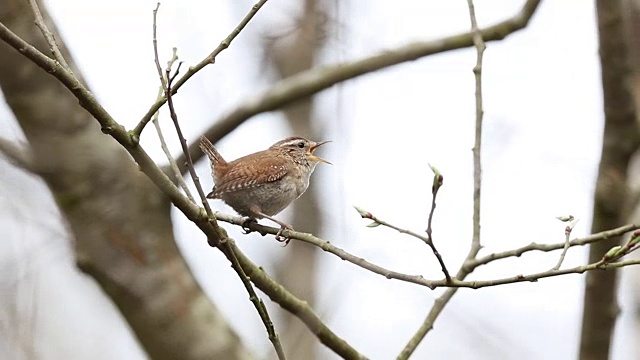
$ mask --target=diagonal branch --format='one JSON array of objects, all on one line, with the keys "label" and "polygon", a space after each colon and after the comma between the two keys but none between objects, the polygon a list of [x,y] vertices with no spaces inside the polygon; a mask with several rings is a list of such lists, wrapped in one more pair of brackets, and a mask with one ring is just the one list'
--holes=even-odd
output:
[{"label": "diagonal branch", "polygon": [[[528,252],[535,251],[548,252],[564,248],[565,242],[560,243],[550,244],[544,244],[532,243],[517,249],[491,254],[465,262],[465,266],[468,268],[475,268],[479,266],[484,265],[496,260],[512,257],[519,257],[523,254]],[[618,237],[634,230],[640,229],[640,225],[633,224],[629,224],[617,228],[593,234],[583,238],[574,239],[569,242],[569,247],[588,245],[589,244]]]},{"label": "diagonal branch", "polygon": [[[474,32],[470,31],[435,40],[411,43],[394,49],[382,51],[375,55],[351,62],[321,67],[306,71],[282,80],[260,94],[249,98],[233,110],[216,121],[203,135],[214,143],[236,128],[251,117],[264,112],[272,111],[326,89],[338,83],[388,67],[410,61],[414,61],[423,57],[469,47],[474,45]],[[484,41],[496,41],[501,40],[513,33],[526,27],[538,7],[540,0],[527,0],[519,12],[512,17],[479,31]],[[196,162],[202,155],[198,150],[198,141],[189,145],[189,149]],[[178,164],[182,166],[184,158],[180,157]],[[182,172],[187,171],[183,165]]]},{"label": "diagonal branch", "polygon": [[[473,43],[476,49],[476,64],[473,69],[475,81],[475,103],[476,107],[475,128],[475,143],[473,149],[473,163],[474,167],[473,178],[473,234],[470,249],[465,261],[469,261],[475,259],[481,248],[480,239],[481,186],[482,175],[481,158],[483,112],[482,85],[482,63],[484,51],[486,49],[484,35],[478,27],[473,0],[467,0],[471,25],[471,31]],[[426,335],[433,327],[434,323],[446,305],[456,292],[458,288],[448,288],[435,302],[422,324],[406,345],[399,355],[397,359],[407,359],[415,350],[422,341]],[[464,263],[456,276],[456,280],[463,280],[474,269],[465,267]]]},{"label": "diagonal branch", "polygon": [[45,39],[49,46],[51,52],[55,60],[59,62],[63,67],[70,71],[71,71],[55,40],[55,37],[49,29],[44,20],[36,0],[28,0],[29,4],[32,9],[35,19],[35,23],[42,33]]},{"label": "diagonal branch", "polygon": [[[468,261],[463,264],[463,270],[459,271],[456,278],[440,280],[429,280],[420,275],[414,275],[406,274],[387,269],[348,252],[334,245],[330,242],[310,234],[286,229],[282,236],[304,242],[317,247],[343,260],[389,279],[393,279],[427,287],[433,290],[439,287],[448,287],[454,289],[462,287],[475,289],[485,287],[522,282],[531,282],[543,278],[602,269],[615,268],[638,264],[632,261],[604,264],[599,261],[591,264],[558,271],[553,270],[524,275],[520,274],[509,277],[497,279],[464,281],[462,274],[469,274],[477,267],[491,262],[510,257],[517,257],[527,252],[534,251],[546,252],[563,249],[566,243],[542,244],[531,244],[521,248],[488,255],[482,258]],[[257,232],[263,235],[270,234],[274,235],[279,232],[280,228],[265,226],[255,222],[247,223],[243,217],[216,212],[216,218],[221,221],[240,226],[250,232]],[[631,224],[619,228],[606,231],[570,241],[569,247],[580,246],[598,242],[636,230],[639,226]],[[408,235],[418,238],[422,235],[393,226],[389,226]],[[386,226],[384,222],[374,217],[362,216],[373,220],[375,224]],[[358,209],[359,212],[366,213],[363,209]],[[423,237],[423,242],[428,239]]]},{"label": "diagonal branch", "polygon": [[230,260],[231,253],[235,254],[245,274],[250,278],[253,283],[274,301],[301,319],[318,338],[325,345],[344,358],[349,359],[365,359],[367,358],[330,330],[305,302],[297,298],[265,273],[262,269],[250,261],[235,245],[222,228],[215,228],[204,210],[191,202],[156,165],[147,153],[138,143],[138,136],[126,131],[123,126],[116,122],[111,116],[100,104],[90,91],[75,77],[58,63],[51,59],[23,40],[0,22],[0,39],[8,44],[48,73],[60,81],[79,101],[80,105],[92,115],[101,126],[102,131],[112,137],[131,155],[145,175],[165,194],[176,207],[206,235],[210,243],[226,242],[232,251],[223,251],[224,255]]},{"label": "diagonal branch", "polygon": [[[260,0],[255,4],[236,27],[232,31],[211,53],[195,66],[189,67],[188,71],[177,81],[172,91],[172,94],[177,93],[178,89],[184,85],[186,81],[206,66],[215,63],[216,56],[229,47],[232,42],[240,33],[257,13],[268,0]],[[156,101],[150,108],[140,121],[133,131],[133,133],[139,137],[147,123],[151,120],[153,116],[167,100],[166,95]]]},{"label": "diagonal branch", "polygon": [[[262,300],[256,293],[238,260],[236,255],[233,250],[226,241],[226,238],[222,237],[221,241],[210,244],[219,248],[227,256],[249,295],[250,300],[256,309],[267,331],[268,336],[273,345],[279,360],[285,360],[284,351],[272,321]],[[173,122],[183,150],[186,151],[187,144],[182,132],[174,106],[172,94],[172,82],[179,73],[181,63],[180,62],[173,76],[171,74],[171,68],[167,67],[165,74],[163,77],[157,54],[155,50],[156,58],[156,62],[167,100],[171,118]],[[187,155],[187,161],[190,174],[201,200],[210,223],[216,232],[221,233],[216,219],[209,205],[190,156]],[[155,20],[156,8],[154,15],[154,24]]]}]

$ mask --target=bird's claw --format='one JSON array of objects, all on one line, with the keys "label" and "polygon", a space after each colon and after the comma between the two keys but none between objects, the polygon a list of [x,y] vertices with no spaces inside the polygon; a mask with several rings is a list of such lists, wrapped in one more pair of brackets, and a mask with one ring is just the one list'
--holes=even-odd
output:
[{"label": "bird's claw", "polygon": [[281,227],[275,236],[276,241],[281,242],[285,243],[284,244],[283,246],[287,246],[289,243],[291,239],[291,238],[284,236],[282,236],[283,231],[286,230],[293,230],[293,227],[291,226],[281,226]]},{"label": "bird's claw", "polygon": [[250,218],[246,218],[241,225],[243,233],[245,234],[249,234],[252,231],[249,226],[250,226],[251,223],[257,223],[257,220],[249,217]]}]

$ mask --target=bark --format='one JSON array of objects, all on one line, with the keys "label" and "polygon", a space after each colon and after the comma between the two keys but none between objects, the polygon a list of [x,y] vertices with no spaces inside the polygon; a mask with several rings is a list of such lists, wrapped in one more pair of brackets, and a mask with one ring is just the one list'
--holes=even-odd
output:
[{"label": "bark", "polygon": [[[631,85],[635,107],[636,109],[640,109],[640,0],[623,0],[623,12],[625,27],[625,37],[628,48],[632,78]],[[628,282],[631,293],[631,308],[628,312],[634,319],[634,326],[630,338],[637,338],[640,334],[640,269],[632,267],[625,270],[625,275],[622,279]],[[633,215],[630,221],[636,222],[640,221],[640,177],[636,175],[640,172],[640,156],[636,153],[632,161],[633,165],[630,178],[630,187],[634,190],[633,203],[630,210]],[[634,343],[629,348],[636,353],[635,358],[640,358],[640,345]],[[636,122],[640,124],[640,113],[636,111]],[[637,252],[630,255],[637,259],[639,255]]]},{"label": "bark", "polygon": [[[306,0],[294,31],[274,38],[266,44],[266,51],[279,76],[283,79],[312,68],[316,55],[322,46],[323,25],[320,20],[325,17],[316,0]],[[318,249],[300,242],[291,242],[282,262],[282,266],[278,271],[278,277],[283,285],[315,307],[316,297],[316,271],[319,255]],[[289,358],[312,360],[316,359],[317,342],[312,334],[306,330],[304,324],[288,313],[281,313],[285,321],[282,330],[286,354]],[[322,229],[322,218],[318,193],[319,183],[312,180],[312,184],[303,196],[293,204],[293,216],[292,223],[296,229],[318,235]],[[292,105],[286,106],[282,110],[294,134],[310,138],[316,141],[327,140],[312,126],[313,118],[313,102],[308,98]]]},{"label": "bark", "polygon": [[[626,213],[625,208],[630,195],[627,186],[627,173],[631,157],[637,149],[639,140],[634,102],[629,86],[630,74],[628,51],[625,42],[620,0],[596,0],[603,91],[605,123],[601,159],[595,193],[592,229],[593,233],[619,226],[626,222]],[[616,299],[617,271],[589,272],[586,278],[581,340],[579,356],[582,360],[600,360],[609,358],[612,335],[619,309]],[[589,262],[595,262],[601,259],[606,251],[621,241],[618,237],[591,245],[589,253]]]},{"label": "bark", "polygon": [[[111,138],[100,132],[100,127],[60,83],[4,43],[0,43],[0,86],[10,107],[27,137],[33,156],[32,170],[43,178],[52,192],[74,236],[78,261],[82,268],[95,278],[123,314],[151,359],[247,359],[250,355],[196,282],[175,243],[170,215],[171,203],[140,171],[127,153]],[[0,1],[0,20],[25,40],[45,53],[50,53],[42,35],[34,24],[34,19],[27,1]],[[76,75],[81,77],[59,34],[55,33],[58,44]],[[53,32],[54,26],[41,3],[41,10]]]}]

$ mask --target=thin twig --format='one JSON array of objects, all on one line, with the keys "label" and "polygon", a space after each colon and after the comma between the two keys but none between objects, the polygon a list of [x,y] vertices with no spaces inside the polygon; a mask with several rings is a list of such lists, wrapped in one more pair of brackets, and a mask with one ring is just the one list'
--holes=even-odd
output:
[{"label": "thin twig", "polygon": [[[474,269],[479,266],[487,264],[494,261],[511,257],[520,257],[522,254],[533,251],[548,252],[564,248],[566,246],[566,242],[550,244],[544,244],[532,243],[516,249],[491,254],[465,262],[465,268]],[[586,237],[572,240],[569,243],[569,247],[580,246],[586,245],[619,236],[635,230],[640,229],[640,225],[632,224],[628,224],[615,229],[605,231],[590,235]]]},{"label": "thin twig", "polygon": [[[216,238],[212,244],[212,246],[220,247],[222,251],[227,253],[233,267],[238,274],[249,295],[250,300],[256,309],[267,331],[268,336],[273,345],[279,360],[285,360],[285,354],[277,333],[263,301],[259,298],[239,262],[233,249],[225,240],[218,242]],[[170,75],[170,69],[166,69],[166,76],[167,80],[165,93],[171,117],[173,121],[182,146],[183,151],[187,151],[187,144],[181,130],[175,110],[172,98],[172,84],[179,72],[182,62],[179,62],[176,70],[173,76]],[[217,222],[216,218],[209,205],[189,154],[187,154],[187,165],[193,181],[204,206],[210,222],[218,232],[220,231]]]},{"label": "thin twig", "polygon": [[640,248],[640,231],[635,231],[631,236],[624,246],[618,245],[613,247],[606,252],[602,259],[603,264],[607,264],[613,262],[630,253]]},{"label": "thin twig", "polygon": [[474,42],[477,52],[476,64],[473,69],[475,80],[475,101],[476,111],[475,134],[475,143],[473,149],[474,177],[473,196],[473,227],[472,250],[476,255],[481,247],[480,238],[481,189],[482,173],[481,153],[482,143],[483,114],[484,116],[482,90],[482,68],[483,54],[486,48],[483,38],[478,27],[473,0],[467,0],[469,9]]},{"label": "thin twig", "polygon": [[[90,91],[72,73],[25,41],[0,22],[0,40],[5,42],[42,69],[56,78],[79,100],[79,104],[93,116],[100,125],[103,132],[113,138],[129,153],[139,166],[141,171],[167,196],[174,205],[210,239],[217,238],[221,241],[226,234],[223,229],[215,229],[200,207],[190,201],[156,164],[134,136],[130,133],[109,114]],[[299,318],[318,338],[320,342],[344,358],[355,359],[367,359],[359,352],[343,339],[337,336],[310,307],[308,303],[296,297],[285,288],[270,277],[239,250],[235,248],[234,241],[229,238],[225,238],[227,246],[231,248],[236,258],[251,281],[274,301],[285,309]],[[222,253],[233,263],[228,251]]]},{"label": "thin twig", "polygon": [[[405,274],[393,271],[372,263],[361,257],[352,254],[332,244],[328,241],[317,237],[312,234],[285,229],[282,233],[283,236],[310,244],[319,248],[326,252],[334,255],[343,260],[389,279],[394,279],[428,287],[434,289],[432,280],[427,280],[421,275],[413,275]],[[280,228],[265,226],[255,222],[247,223],[245,218],[222,213],[216,212],[216,218],[221,221],[236,225],[241,226],[248,232],[257,232],[262,235],[271,234],[276,235],[280,230]],[[420,235],[400,229],[398,231],[420,238]]]},{"label": "thin twig", "polygon": [[[147,153],[121,125],[116,122],[100,104],[89,90],[74,76],[60,65],[20,38],[0,22],[0,38],[44,70],[56,77],[79,101],[80,105],[90,113],[100,124],[103,132],[111,136],[122,145],[138,164],[140,168],[187,218],[193,222],[209,237],[220,237],[219,233],[215,231],[210,222],[203,219],[201,209],[183,195],[180,191],[158,167]],[[239,250],[234,248],[240,262],[253,282],[277,303],[300,318],[308,327],[326,345],[344,358],[361,359],[365,358],[341,338],[337,337],[322,321],[305,302],[297,298],[276,282],[254,264]],[[620,235],[624,229],[639,228],[635,225],[628,225],[624,227],[593,235],[581,241],[585,242]],[[600,264],[599,268],[619,267],[638,264],[630,261],[612,264]],[[436,315],[440,312],[433,309],[441,308],[446,304],[447,298],[439,298],[445,301],[436,301],[431,313]],[[227,244],[232,247],[233,243],[232,239],[228,239]],[[468,271],[463,268],[458,272]],[[448,291],[444,293],[454,295]]]},{"label": "thin twig", "polygon": [[[157,18],[157,13],[160,6],[159,1],[153,12],[153,37],[154,59],[159,78],[169,106],[170,116],[174,124],[183,152],[187,151],[186,161],[189,172],[195,185],[209,220],[217,232],[219,232],[219,227],[200,184],[199,178],[196,172],[190,155],[188,152],[188,147],[179,124],[172,99],[172,83],[179,73],[182,63],[180,61],[173,77],[171,74],[171,67],[168,67],[164,73],[160,64],[157,43],[157,28],[156,24]],[[217,240],[212,246],[218,246]],[[138,135],[134,133],[132,136],[137,137]],[[172,65],[171,61],[169,64]]]},{"label": "thin twig", "polygon": [[577,222],[578,221],[571,220],[571,223],[566,226],[565,229],[565,244],[562,252],[557,263],[552,269],[553,270],[559,270],[564,260],[570,246],[570,236],[573,228]]},{"label": "thin twig", "polygon": [[[444,280],[429,280],[420,275],[411,275],[389,270],[350,253],[332,244],[328,241],[317,237],[311,234],[286,229],[282,235],[293,240],[298,240],[320,248],[324,251],[332,254],[343,260],[382,276],[388,279],[393,279],[423,286],[433,289],[440,287],[446,287],[456,289],[461,287],[468,288],[477,288],[537,280],[541,278],[588,271],[603,267],[598,267],[592,264],[565,270],[558,272],[554,270],[525,275],[517,275],[505,278],[473,281],[462,281],[465,276],[478,266],[497,260],[513,256],[518,256],[525,252],[536,250],[546,252],[563,248],[563,243],[548,244],[544,245],[532,244],[525,247],[492,255],[500,255],[496,257],[489,256],[479,261],[464,265],[455,278],[453,276],[450,281]],[[276,235],[281,228],[266,226],[253,222],[248,224],[243,217],[216,212],[216,218],[221,221],[240,226],[250,232],[257,232],[262,235],[271,234]],[[628,225],[623,227],[577,239],[570,241],[570,247],[579,246],[605,240],[613,236],[617,236],[634,230],[640,227],[635,225]],[[391,228],[405,234],[415,237],[424,241],[429,240],[416,233],[389,224]],[[374,224],[388,226],[385,222],[372,216],[367,218],[374,220]],[[632,262],[609,264],[614,267],[626,266],[637,264]]]},{"label": "thin twig", "polygon": [[[154,60],[161,85],[163,92],[167,91],[167,79],[165,74],[160,63],[159,56],[157,36],[157,14],[160,6],[160,2],[158,2],[155,9],[153,11],[152,39],[154,55]],[[172,66],[168,66],[166,69],[170,71],[171,67]],[[152,115],[156,116],[159,112],[157,111]],[[173,62],[171,62],[167,65],[174,65]],[[175,51],[174,54],[175,57]]]},{"label": "thin twig", "polygon": [[[248,293],[250,299],[257,311],[267,331],[268,336],[273,345],[277,355],[280,360],[285,360],[284,350],[263,301],[259,298],[239,262],[234,251],[224,240],[219,242],[215,239],[209,239],[213,241],[212,246],[220,247],[223,252],[227,252],[232,265],[238,274]],[[172,76],[170,73],[170,68],[166,69],[165,75],[160,78],[166,78],[165,96],[166,96],[171,118],[175,126],[183,151],[188,151],[187,144],[180,127],[174,106],[172,96],[172,84],[179,73],[182,62],[179,62],[176,71]],[[187,152],[187,165],[194,184],[199,194],[210,222],[219,233],[219,228],[214,214],[209,205],[190,156]]]},{"label": "thin twig", "polygon": [[[163,151],[169,162],[169,166],[176,180],[178,186],[183,190],[186,195],[191,201],[195,203],[195,199],[192,194],[186,183],[172,154],[167,145],[165,140],[158,120],[159,112],[154,115],[152,122],[153,123],[157,133],[161,148]],[[161,85],[158,92],[158,98],[160,98],[164,92]]]},{"label": "thin twig", "polygon": [[[636,259],[622,262],[605,263],[600,261],[586,265],[560,270],[554,270],[554,269],[542,272],[525,275],[518,275],[499,279],[476,281],[461,281],[454,279],[451,284],[446,286],[470,288],[475,289],[522,282],[536,282],[541,279],[551,277],[572,274],[581,274],[589,271],[613,269],[618,268],[635,265],[640,265],[640,260]],[[438,286],[437,281],[434,285]],[[446,291],[452,290],[451,288]]]},{"label": "thin twig", "polygon": [[[263,91],[234,106],[232,110],[212,122],[211,127],[205,131],[204,136],[214,143],[252,117],[261,113],[276,110],[348,80],[386,68],[432,55],[473,46],[473,30],[429,41],[419,41],[398,47],[394,49],[388,49],[367,57],[349,62],[323,66],[301,72],[280,81]],[[486,41],[498,41],[526,27],[539,5],[541,0],[527,0],[518,13],[511,17],[481,30],[482,38]],[[198,141],[193,141],[189,147],[191,153],[202,157]],[[163,103],[156,103],[149,111],[147,116],[151,116],[156,109],[160,107]],[[185,163],[178,159],[178,165]],[[186,172],[186,168],[182,167],[181,171]]]},{"label": "thin twig", "polygon": [[[366,226],[371,227],[376,227],[381,225],[390,228],[399,232],[416,238],[422,241],[429,246],[436,257],[440,265],[445,276],[446,281],[450,281],[451,279],[441,256],[435,247],[432,240],[428,234],[426,237],[407,229],[401,228],[376,217],[371,213],[356,206],[355,208],[362,218],[370,219],[374,222]],[[380,268],[375,270],[369,267],[378,267],[374,264],[363,263],[364,259],[350,255],[344,258],[344,254],[339,255],[332,251],[327,250],[323,246],[323,250],[331,252],[346,260],[364,268],[389,278],[393,278],[397,279],[421,284],[432,288],[430,284],[432,281],[425,280],[422,276],[407,275]],[[433,206],[432,209],[430,217],[433,215]]]},{"label": "thin twig", "polygon": [[[481,248],[480,235],[481,189],[482,174],[481,159],[482,133],[483,112],[482,95],[482,64],[483,54],[486,47],[483,39],[483,35],[478,26],[474,7],[473,0],[467,0],[471,25],[471,31],[473,40],[476,50],[476,64],[473,69],[475,80],[475,102],[476,108],[475,131],[475,143],[473,149],[473,162],[474,166],[473,179],[473,232],[470,250],[465,260],[465,263],[475,259]],[[427,316],[419,328],[406,345],[397,358],[403,360],[408,359],[427,334],[433,327],[434,323],[450,299],[455,295],[457,288],[448,288],[435,302]],[[463,264],[456,277],[457,280],[463,280],[474,269],[467,267]]]},{"label": "thin twig", "polygon": [[[170,116],[173,122],[183,151],[187,151],[187,144],[179,124],[176,112],[174,107],[171,90],[172,88],[172,82],[179,73],[182,63],[180,61],[176,70],[172,77],[170,73],[170,69],[167,69],[165,76],[167,80],[165,90],[165,96],[167,96],[170,113]],[[190,155],[187,152],[187,157],[186,157],[188,169],[205,210],[210,223],[211,223],[216,231],[219,231],[219,226],[213,213],[209,205],[201,185]],[[217,247],[219,243],[210,244]]]},{"label": "thin twig", "polygon": [[436,248],[433,240],[432,231],[432,223],[436,206],[436,198],[439,190],[443,184],[444,179],[442,174],[435,167],[430,165],[431,169],[434,171],[434,175],[432,187],[432,198],[431,207],[428,218],[428,222],[426,232],[429,240],[428,244],[436,257],[441,267],[441,269],[445,276],[445,280],[448,282],[451,282],[451,277],[445,265],[444,261],[442,257]]},{"label": "thin twig", "polygon": [[[256,293],[238,260],[233,248],[226,242],[224,237],[221,242],[216,238],[207,237],[211,245],[218,247],[227,254],[228,259],[230,260],[234,269],[239,276],[249,295],[250,300],[256,309],[267,331],[268,336],[273,345],[279,360],[286,360],[285,354],[277,333],[263,301]],[[180,127],[172,96],[172,85],[179,73],[182,62],[179,62],[176,71],[171,76],[171,67],[175,58],[175,50],[173,59],[169,62],[164,74],[160,65],[157,44],[156,24],[157,14],[160,4],[159,2],[153,12],[153,42],[155,62],[162,86],[166,96],[171,118],[174,124],[183,152],[188,150],[187,143]],[[214,214],[209,205],[190,156],[187,152],[186,158],[189,172],[203,204],[209,220],[217,233],[221,233]],[[193,196],[189,199],[193,202]]]},{"label": "thin twig", "polygon": [[[191,193],[178,166],[167,145],[165,140],[158,120],[159,116],[159,111],[154,114],[152,121],[157,132],[161,147],[166,156],[177,183],[183,190],[188,198],[195,203],[195,199]],[[162,98],[167,88],[167,80],[160,64],[157,40],[157,15],[160,4],[159,1],[153,12],[153,25],[152,30],[154,57],[155,62],[161,85],[160,85],[157,99]],[[173,65],[178,58],[177,55],[177,49],[173,48],[172,58],[167,62],[167,70],[171,70]]]},{"label": "thin twig", "polygon": [[46,41],[49,46],[50,50],[53,55],[55,60],[59,62],[64,68],[71,72],[71,71],[58,46],[52,33],[48,28],[43,18],[37,3],[37,0],[28,0],[34,14],[35,18],[35,24],[40,30],[45,38]]},{"label": "thin twig", "polygon": [[[240,22],[224,40],[208,55],[200,62],[194,66],[190,67],[186,73],[177,81],[172,90],[172,95],[176,93],[181,86],[190,78],[206,66],[215,63],[215,60],[218,54],[229,47],[232,42],[240,33],[268,0],[260,0],[254,5]],[[166,95],[162,98],[157,100],[150,108],[137,125],[132,131],[135,135],[139,136],[148,122],[150,121],[153,116],[168,99]]]}]

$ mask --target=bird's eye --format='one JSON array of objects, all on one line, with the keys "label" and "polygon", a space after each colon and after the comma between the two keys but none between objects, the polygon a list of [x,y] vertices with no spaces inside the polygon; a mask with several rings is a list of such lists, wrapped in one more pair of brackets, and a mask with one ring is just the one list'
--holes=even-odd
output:
[{"label": "bird's eye", "polygon": [[304,142],[300,142],[296,145],[300,148],[304,148],[305,145]]}]

